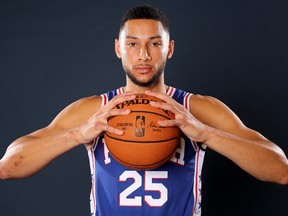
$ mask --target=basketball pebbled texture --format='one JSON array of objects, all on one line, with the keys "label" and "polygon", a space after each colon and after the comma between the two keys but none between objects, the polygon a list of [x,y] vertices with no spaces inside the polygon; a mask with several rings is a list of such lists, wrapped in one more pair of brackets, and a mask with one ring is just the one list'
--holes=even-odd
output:
[{"label": "basketball pebbled texture", "polygon": [[124,116],[113,116],[108,119],[108,124],[116,128],[123,130],[124,134],[120,136],[105,131],[104,136],[107,147],[110,153],[118,162],[127,167],[139,170],[147,170],[154,169],[162,165],[171,158],[178,146],[181,135],[181,130],[177,127],[161,127],[158,123],[159,120],[167,120],[174,119],[174,115],[172,112],[154,107],[149,104],[151,100],[156,101],[162,101],[161,99],[143,94],[137,94],[135,99],[119,104],[114,108],[119,109],[131,109],[131,114]]}]

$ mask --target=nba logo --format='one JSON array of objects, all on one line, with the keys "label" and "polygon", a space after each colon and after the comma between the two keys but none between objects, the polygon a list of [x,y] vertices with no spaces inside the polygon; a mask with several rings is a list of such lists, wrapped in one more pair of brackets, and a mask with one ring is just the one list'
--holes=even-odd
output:
[{"label": "nba logo", "polygon": [[135,136],[138,137],[144,137],[145,129],[145,116],[136,116],[135,125]]}]

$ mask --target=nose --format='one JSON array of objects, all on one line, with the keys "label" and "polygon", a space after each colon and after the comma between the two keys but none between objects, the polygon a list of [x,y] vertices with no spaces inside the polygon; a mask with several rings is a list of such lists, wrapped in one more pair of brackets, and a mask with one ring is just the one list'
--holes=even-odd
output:
[{"label": "nose", "polygon": [[141,49],[139,51],[138,60],[144,61],[148,61],[151,60],[151,57],[147,48],[145,47],[141,47]]}]

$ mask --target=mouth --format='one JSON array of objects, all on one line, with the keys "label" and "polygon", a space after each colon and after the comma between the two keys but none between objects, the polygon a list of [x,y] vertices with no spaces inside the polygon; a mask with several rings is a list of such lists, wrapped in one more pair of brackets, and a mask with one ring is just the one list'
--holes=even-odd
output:
[{"label": "mouth", "polygon": [[145,74],[149,73],[152,69],[152,67],[148,65],[137,65],[139,66],[135,66],[134,69],[135,70],[139,73],[141,74]]}]

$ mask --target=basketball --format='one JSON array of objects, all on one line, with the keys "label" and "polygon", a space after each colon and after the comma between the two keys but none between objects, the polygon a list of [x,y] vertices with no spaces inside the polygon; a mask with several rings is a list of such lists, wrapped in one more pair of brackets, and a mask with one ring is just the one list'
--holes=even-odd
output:
[{"label": "basketball", "polygon": [[119,104],[114,108],[119,109],[131,109],[131,114],[124,116],[114,116],[108,119],[108,124],[116,128],[123,130],[124,134],[120,136],[106,132],[104,136],[107,147],[110,153],[118,162],[127,167],[139,170],[147,170],[154,169],[162,165],[170,159],[173,155],[178,146],[181,135],[181,130],[177,127],[161,127],[158,123],[159,120],[167,120],[174,119],[174,115],[172,112],[154,107],[149,104],[151,100],[156,101],[162,101],[161,99],[143,94],[137,94],[135,99]]}]

